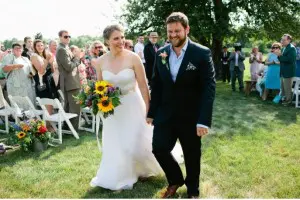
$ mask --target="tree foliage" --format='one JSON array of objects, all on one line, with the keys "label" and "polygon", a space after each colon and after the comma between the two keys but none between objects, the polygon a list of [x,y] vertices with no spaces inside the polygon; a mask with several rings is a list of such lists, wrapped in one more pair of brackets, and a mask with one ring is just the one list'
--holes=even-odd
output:
[{"label": "tree foliage", "polygon": [[[124,10],[123,18],[128,26],[130,36],[140,33],[146,34],[150,31],[158,31],[164,38],[166,33],[165,28],[165,20],[169,14],[175,11],[179,11],[184,13],[188,16],[191,28],[189,36],[194,40],[199,42],[204,45],[208,46],[212,49],[214,61],[220,61],[219,56],[224,38],[233,36],[237,36],[241,39],[246,36],[252,36],[257,37],[263,30],[264,36],[269,39],[278,40],[283,33],[289,33],[294,36],[299,38],[300,16],[300,0],[278,0],[274,1],[268,0],[182,0],[128,0],[128,4]],[[247,32],[247,35],[241,35]]]}]

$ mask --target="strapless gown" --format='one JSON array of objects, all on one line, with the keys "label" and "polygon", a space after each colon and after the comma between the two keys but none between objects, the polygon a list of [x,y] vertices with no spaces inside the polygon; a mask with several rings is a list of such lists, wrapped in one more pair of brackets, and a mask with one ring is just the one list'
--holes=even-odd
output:
[{"label": "strapless gown", "polygon": [[92,187],[98,186],[112,190],[131,189],[137,181],[139,177],[145,177],[154,176],[162,173],[161,169],[158,163],[152,153],[152,142],[153,128],[145,122],[146,110],[145,105],[137,85],[134,70],[127,68],[129,69],[124,69],[117,74],[103,70],[102,75],[104,80],[108,81],[114,85],[120,87],[123,95],[121,98],[121,105],[116,108],[114,114],[105,119],[102,118],[103,125],[102,136],[102,156],[99,168],[96,177],[92,178],[91,185]]}]

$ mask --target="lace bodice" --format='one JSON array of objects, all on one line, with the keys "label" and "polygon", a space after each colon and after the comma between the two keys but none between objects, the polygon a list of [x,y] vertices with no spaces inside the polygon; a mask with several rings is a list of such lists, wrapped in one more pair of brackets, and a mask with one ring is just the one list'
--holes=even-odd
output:
[{"label": "lace bodice", "polygon": [[135,91],[136,85],[136,80],[134,70],[130,68],[128,68],[121,70],[119,73],[115,74],[107,70],[103,70],[102,73],[102,75],[103,79],[111,83],[115,86],[119,87],[121,90],[122,94],[127,94],[131,91]]}]

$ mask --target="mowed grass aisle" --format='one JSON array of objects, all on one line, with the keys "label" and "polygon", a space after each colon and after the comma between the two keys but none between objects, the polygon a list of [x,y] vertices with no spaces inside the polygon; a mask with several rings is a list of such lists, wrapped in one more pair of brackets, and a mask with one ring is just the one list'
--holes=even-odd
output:
[{"label": "mowed grass aisle", "polygon": [[[293,107],[284,107],[280,105],[275,105],[271,102],[262,102],[254,92],[249,98],[240,93],[232,93],[229,85],[217,82],[217,93],[214,110],[213,127],[209,136],[203,138],[202,164],[200,185],[202,198],[300,198],[300,134],[299,111]],[[10,152],[4,156],[0,156],[0,198],[156,198],[160,189],[167,184],[164,177],[157,177],[147,182],[138,182],[131,191],[114,192],[98,188],[91,188],[88,183],[96,173],[101,156],[97,148],[95,137],[92,133],[81,133],[79,141],[70,136],[64,136],[63,144],[58,147],[49,149],[41,154],[29,153],[23,153],[19,151]],[[179,197],[185,198],[186,187],[182,187],[179,191]],[[2,139],[6,136],[1,134]]]}]

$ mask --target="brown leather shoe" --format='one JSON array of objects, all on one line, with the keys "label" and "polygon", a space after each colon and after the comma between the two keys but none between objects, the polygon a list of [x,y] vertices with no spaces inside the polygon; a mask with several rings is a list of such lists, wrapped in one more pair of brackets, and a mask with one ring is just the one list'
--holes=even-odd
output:
[{"label": "brown leather shoe", "polygon": [[175,195],[177,190],[180,186],[181,185],[173,185],[169,186],[165,189],[167,190],[162,193],[160,198],[167,198],[171,197]]}]

